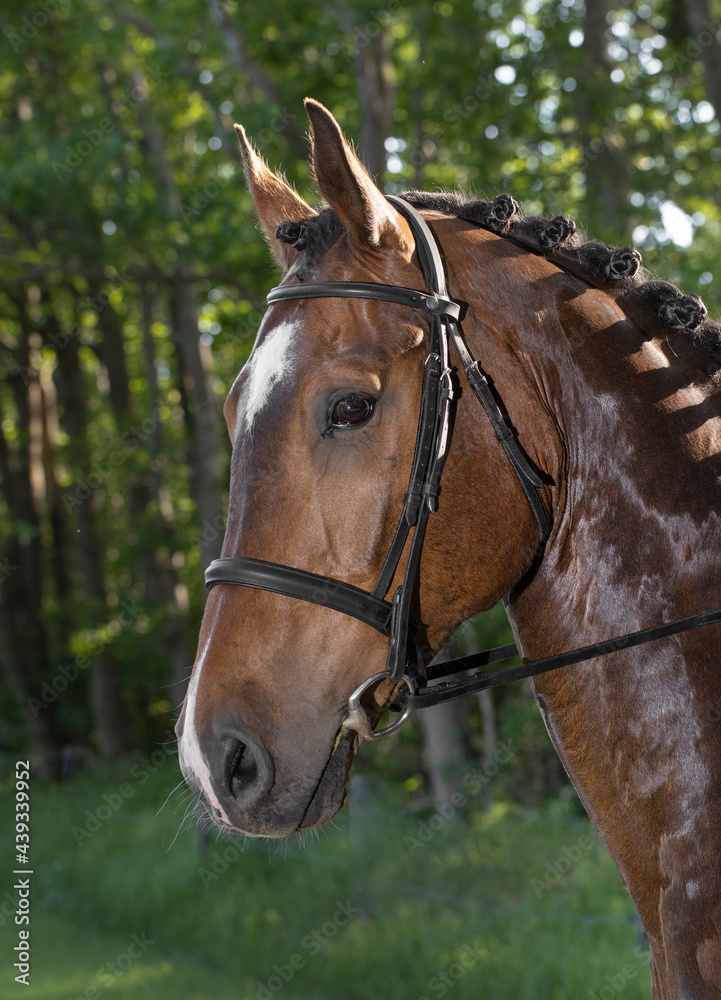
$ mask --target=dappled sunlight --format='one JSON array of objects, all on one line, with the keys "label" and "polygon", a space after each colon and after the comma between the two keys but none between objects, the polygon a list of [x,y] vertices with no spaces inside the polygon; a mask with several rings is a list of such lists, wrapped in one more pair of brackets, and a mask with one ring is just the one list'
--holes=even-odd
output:
[{"label": "dappled sunlight", "polygon": [[[559,445],[559,462],[542,489],[555,517],[552,546],[571,524],[563,555],[584,601],[583,625],[604,633],[606,619],[673,618],[673,597],[651,607],[628,580],[661,530],[628,531],[619,482],[574,507],[574,497],[625,445],[645,470],[649,509],[669,491],[679,524],[721,483],[720,421],[712,362],[721,363],[718,315],[721,164],[721,28],[691,1],[604,5],[576,0],[333,1],[320,7],[295,0],[184,0],[177,4],[113,0],[5,0],[0,78],[0,649],[0,857],[10,873],[15,761],[28,759],[31,823],[17,858],[33,860],[31,986],[0,980],[0,995],[35,1000],[272,1000],[479,998],[576,1000],[613,994],[636,1000],[649,996],[647,952],[638,945],[631,901],[574,794],[526,683],[466,697],[433,731],[415,712],[406,728],[357,755],[348,803],[331,826],[270,843],[221,834],[179,776],[174,728],[207,599],[203,570],[220,554],[227,518],[231,450],[221,407],[258,336],[269,291],[302,248],[277,238],[270,170],[285,172],[281,222],[298,234],[318,203],[301,100],[310,93],[336,115],[382,193],[461,191],[478,216],[441,224],[488,253],[488,266],[463,285],[465,335],[479,336],[496,389],[519,371],[538,398],[507,397],[512,439],[543,459]],[[285,466],[259,476],[250,499],[261,523],[281,495],[291,524],[322,496],[338,509],[356,496],[349,450],[337,486],[319,472],[312,500]],[[253,364],[245,429],[264,423],[271,394],[295,398],[294,363],[276,344]],[[389,211],[362,249],[348,235],[374,212],[337,215],[337,267],[385,269],[394,215]],[[503,489],[489,488],[487,442],[460,419],[458,431],[480,448],[460,506],[482,525],[495,501],[506,518]],[[501,606],[460,626],[438,658],[511,642],[511,627]],[[460,563],[482,557],[452,534],[444,559],[451,583],[430,579],[444,612],[464,587]],[[562,584],[542,575],[553,553],[545,547],[517,593],[520,619]],[[555,649],[572,630],[563,594],[531,635],[541,649]],[[674,854],[659,892],[691,906],[669,928],[703,924]],[[670,528],[660,576],[714,559],[707,531],[693,560]],[[649,327],[633,317],[633,276],[642,255],[647,272],[686,291],[646,287]],[[557,358],[538,357],[554,340],[558,320],[579,370],[588,362],[586,398]],[[598,570],[579,575],[580,524],[605,524]],[[260,179],[254,203],[238,159],[237,121],[252,135]],[[254,623],[240,615],[227,629],[234,664],[257,637]],[[472,264],[444,238],[442,247],[450,285]],[[702,610],[709,587],[679,575],[675,592]],[[603,602],[598,582],[608,563],[628,567]],[[14,935],[11,881],[0,892],[0,924]],[[489,566],[505,571],[510,558],[489,527]],[[307,760],[290,749],[291,796],[305,780]],[[614,419],[571,444],[565,438],[590,416]],[[232,786],[245,750],[240,742],[217,780]],[[211,693],[229,714],[228,687],[249,680],[229,673]],[[416,274],[405,235],[390,270]],[[333,330],[334,337],[381,337],[386,325]],[[429,325],[421,315],[401,329],[419,347]],[[350,546],[328,529],[327,549],[342,563]],[[313,413],[296,448],[324,438]],[[564,674],[572,716],[586,693]],[[566,426],[560,400],[585,398]],[[615,419],[630,430],[625,443],[605,436]],[[571,451],[588,476],[568,485]],[[361,646],[341,669],[361,670],[368,652]],[[285,427],[286,410],[271,415],[269,438]],[[298,326],[308,304],[282,302]],[[716,517],[714,502],[695,519],[707,528]],[[711,666],[698,669],[698,691],[711,684]],[[292,690],[293,709],[312,698],[307,690]],[[581,757],[591,726],[570,742]],[[690,720],[713,731],[701,705]],[[308,253],[308,273],[323,264]]]}]

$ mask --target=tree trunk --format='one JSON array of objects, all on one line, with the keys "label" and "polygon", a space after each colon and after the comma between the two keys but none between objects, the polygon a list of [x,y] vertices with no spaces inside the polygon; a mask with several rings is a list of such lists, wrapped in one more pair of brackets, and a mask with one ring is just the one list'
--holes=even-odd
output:
[{"label": "tree trunk", "polygon": [[55,388],[51,376],[47,370],[41,370],[38,384],[41,392],[42,420],[42,449],[46,496],[45,500],[52,539],[51,555],[52,575],[57,599],[60,604],[70,596],[71,588],[69,569],[71,562],[71,549],[68,532],[67,513],[63,504],[56,468],[54,446],[57,429],[57,408]]},{"label": "tree trunk", "polygon": [[492,689],[485,689],[478,693],[478,699],[481,712],[481,718],[483,737],[483,752],[482,761],[485,768],[493,761],[497,744],[497,733],[493,693]]},{"label": "tree trunk", "polygon": [[289,114],[286,110],[272,80],[256,60],[249,52],[245,37],[238,23],[233,17],[222,0],[207,0],[211,14],[218,25],[225,45],[234,66],[242,72],[248,81],[248,89],[250,93],[254,90],[260,93],[264,99],[282,113],[284,135],[294,148],[296,153],[305,161],[308,154],[308,145],[303,131],[295,126],[295,114]]},{"label": "tree trunk", "polygon": [[607,16],[613,7],[611,0],[587,0],[584,25],[584,48],[589,58],[594,72],[602,69],[607,72],[611,69],[607,46],[606,32],[609,26]]},{"label": "tree trunk", "polygon": [[584,30],[584,50],[587,56],[587,72],[579,75],[576,105],[576,114],[579,121],[579,137],[583,147],[587,196],[585,201],[587,216],[584,220],[585,227],[599,237],[616,243],[623,228],[630,189],[627,152],[624,139],[613,117],[608,117],[609,107],[607,96],[608,76],[611,66],[608,54],[606,31],[608,27],[607,14],[612,8],[611,0],[587,0]]},{"label": "tree trunk", "polygon": [[691,50],[688,54],[693,58],[699,57],[703,63],[705,72],[707,98],[714,108],[717,118],[721,115],[721,47],[718,42],[719,30],[719,21],[714,16],[711,0],[685,0],[685,13]]},{"label": "tree trunk", "polygon": [[98,317],[98,326],[102,333],[102,339],[94,349],[97,356],[107,369],[110,402],[118,426],[122,430],[130,417],[132,404],[129,375],[126,362],[124,337],[121,319],[108,302],[106,285],[97,282],[90,282],[91,300]]},{"label": "tree trunk", "polygon": [[[191,488],[197,510],[203,569],[207,566],[220,552],[220,536],[215,527],[221,514],[220,453],[220,416],[218,404],[209,382],[199,336],[197,303],[194,294],[193,274],[182,246],[178,246],[174,279],[170,287],[169,306],[173,339],[179,349],[182,371],[182,394],[187,402],[187,412],[189,417]],[[165,195],[168,215],[182,223],[181,200],[162,129],[149,110],[148,103],[145,98],[139,102],[138,109],[147,139],[149,151],[158,182]],[[137,69],[133,75],[136,92],[142,94],[148,92],[141,72]]]},{"label": "tree trunk", "polygon": [[219,555],[221,543],[219,531],[209,529],[218,524],[221,514],[220,493],[219,414],[216,400],[210,386],[202,356],[198,330],[197,309],[193,294],[191,274],[181,271],[170,291],[170,309],[173,338],[179,348],[182,364],[184,390],[188,403],[192,423],[190,428],[191,444],[189,459],[191,475],[191,489],[197,506],[203,569]]},{"label": "tree trunk", "polygon": [[[75,460],[73,464],[77,485],[66,492],[65,496],[76,518],[77,534],[83,590],[90,607],[104,614],[108,607],[103,568],[102,550],[96,521],[92,483],[91,455],[87,441],[88,417],[85,386],[79,357],[77,337],[70,337],[64,347],[57,351],[57,366],[55,372],[55,383],[62,414],[61,425],[71,439]],[[115,757],[127,749],[117,664],[109,651],[96,655],[91,668],[91,704],[98,746],[102,756]]]},{"label": "tree trunk", "polygon": [[[190,604],[187,586],[179,579],[177,570],[182,563],[183,552],[176,552],[161,561],[157,554],[147,559],[145,568],[146,590],[151,604],[164,605],[167,610],[165,629],[171,672],[170,692],[172,705],[182,702],[192,657],[190,648],[189,615]],[[171,542],[174,512],[161,476],[162,425],[157,421],[148,443],[150,466],[142,485],[155,502],[158,512],[159,534]],[[147,377],[156,407],[160,401],[160,390],[157,382],[155,348],[152,334],[153,300],[150,289],[145,285],[142,290],[143,346]]]},{"label": "tree trunk", "polygon": [[59,776],[59,759],[57,742],[53,733],[52,722],[55,714],[52,705],[42,701],[37,680],[38,664],[34,661],[27,640],[29,631],[37,631],[37,623],[29,621],[25,592],[17,578],[17,572],[23,556],[20,544],[14,538],[3,555],[3,566],[0,572],[0,633],[2,637],[2,661],[9,684],[28,732],[34,773],[42,780],[46,781]]},{"label": "tree trunk", "polygon": [[358,146],[359,156],[375,180],[380,183],[385,171],[386,161],[385,141],[391,133],[394,119],[394,104],[395,98],[384,33],[382,31],[362,48],[356,58],[356,68],[358,83],[358,95],[361,112],[361,125]]},{"label": "tree trunk", "polygon": [[0,479],[6,504],[15,529],[9,537],[0,559],[0,633],[2,640],[0,655],[8,681],[28,730],[35,773],[44,781],[58,774],[57,744],[53,732],[54,708],[41,700],[41,679],[48,671],[49,661],[46,632],[41,613],[43,585],[42,548],[40,544],[39,519],[32,488],[30,407],[29,402],[30,377],[28,333],[24,328],[17,354],[18,370],[5,376],[12,387],[18,415],[18,432],[12,452],[4,434],[2,396],[0,392]]},{"label": "tree trunk", "polygon": [[[548,753],[548,743],[544,733],[534,731],[530,739],[530,768],[532,780],[532,786],[531,793],[536,803],[540,803],[551,788],[550,776],[552,771],[546,769],[546,761],[550,759]],[[535,705],[535,700],[533,692],[528,681],[524,681],[522,689],[524,700]]]},{"label": "tree trunk", "polygon": [[411,108],[415,121],[415,148],[412,152],[412,160],[414,171],[412,187],[417,190],[424,190],[424,175],[425,157],[424,148],[425,132],[423,124],[423,92],[418,86],[411,95]]},{"label": "tree trunk", "polygon": [[465,756],[462,734],[467,723],[467,710],[465,704],[458,700],[421,710],[419,714],[425,745],[425,766],[430,780],[433,799],[436,810],[440,811],[444,805],[452,801],[453,796],[461,792],[463,771]]}]

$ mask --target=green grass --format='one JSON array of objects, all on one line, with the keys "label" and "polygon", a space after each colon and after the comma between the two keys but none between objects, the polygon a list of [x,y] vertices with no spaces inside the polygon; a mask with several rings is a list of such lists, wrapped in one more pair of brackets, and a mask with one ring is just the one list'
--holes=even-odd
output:
[{"label": "green grass", "polygon": [[[61,786],[32,789],[32,970],[30,987],[14,984],[11,956],[18,934],[10,916],[0,928],[0,996],[9,1000],[95,1000],[99,997],[140,1000],[265,1000],[281,994],[285,1000],[417,1000],[445,996],[452,1000],[586,1000],[623,977],[623,1000],[650,997],[647,956],[637,945],[630,901],[589,823],[565,810],[526,813],[507,803],[443,820],[430,813],[406,814],[400,786],[385,794],[377,789],[317,836],[273,845],[212,837],[204,845],[193,827],[180,830],[173,802],[155,815],[178,778],[171,758],[149,773],[134,763]],[[14,899],[10,785],[5,784],[0,795],[2,890]]]}]

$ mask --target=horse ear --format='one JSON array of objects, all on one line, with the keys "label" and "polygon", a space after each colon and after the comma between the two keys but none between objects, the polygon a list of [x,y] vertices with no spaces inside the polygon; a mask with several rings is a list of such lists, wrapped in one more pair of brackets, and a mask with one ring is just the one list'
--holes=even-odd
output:
[{"label": "horse ear", "polygon": [[391,245],[409,258],[412,252],[413,243],[409,228],[400,215],[390,206],[345,138],[333,115],[319,102],[306,97],[305,106],[312,128],[313,165],[320,192],[346,225],[358,243],[375,248]]},{"label": "horse ear", "polygon": [[239,143],[241,158],[247,183],[254,200],[257,215],[265,236],[276,259],[282,268],[287,270],[298,257],[298,251],[291,246],[278,240],[275,235],[277,227],[284,222],[305,222],[316,214],[282,177],[272,172],[250,144],[241,125],[235,124],[235,128]]}]

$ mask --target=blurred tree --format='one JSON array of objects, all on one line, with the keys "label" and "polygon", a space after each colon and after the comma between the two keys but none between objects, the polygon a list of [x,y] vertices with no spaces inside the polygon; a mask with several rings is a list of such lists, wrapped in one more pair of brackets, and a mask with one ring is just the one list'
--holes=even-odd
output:
[{"label": "blurred tree", "polygon": [[355,64],[358,81],[358,98],[361,115],[361,122],[358,140],[358,153],[373,177],[377,180],[383,177],[386,164],[385,142],[391,133],[393,126],[394,98],[391,67],[384,33],[382,31],[359,51]]},{"label": "blurred tree", "polygon": [[582,50],[587,69],[579,75],[578,85],[572,92],[575,96],[575,111],[579,127],[578,138],[581,143],[586,162],[585,191],[585,223],[591,233],[609,233],[614,242],[619,239],[628,202],[630,165],[625,142],[609,113],[608,93],[612,68],[607,33],[612,4],[610,0],[587,0]]},{"label": "blurred tree", "polygon": [[[181,0],[169,7],[140,0],[89,0],[83,5],[6,0],[2,14],[0,191],[0,614],[3,668],[0,749],[10,754],[30,740],[48,775],[57,766],[59,748],[88,742],[107,755],[167,733],[193,651],[203,601],[202,568],[220,546],[229,451],[219,405],[252,346],[272,268],[236,165],[232,120],[241,120],[263,155],[313,201],[301,100],[310,93],[333,110],[389,193],[414,186],[512,192],[528,211],[571,214],[597,238],[640,245],[652,269],[719,306],[715,285],[721,178],[719,12],[711,0],[649,0],[632,8],[605,0],[424,1],[417,4],[340,0],[316,8],[295,0]],[[529,709],[515,690],[481,706],[488,745],[509,735],[528,742]],[[519,752],[514,764],[520,775],[530,759]],[[534,773],[553,777],[544,762]]]},{"label": "blurred tree", "polygon": [[434,808],[439,811],[461,793],[464,763],[467,759],[464,743],[463,735],[467,730],[470,717],[466,703],[462,701],[454,701],[445,704],[432,707],[420,713],[420,723],[424,738],[425,752],[425,766],[429,779]]},{"label": "blurred tree", "polygon": [[683,8],[685,14],[686,30],[680,40],[691,58],[699,58],[704,66],[707,98],[717,113],[721,107],[721,47],[719,43],[719,19],[715,18],[711,0],[675,0],[675,4]]}]

